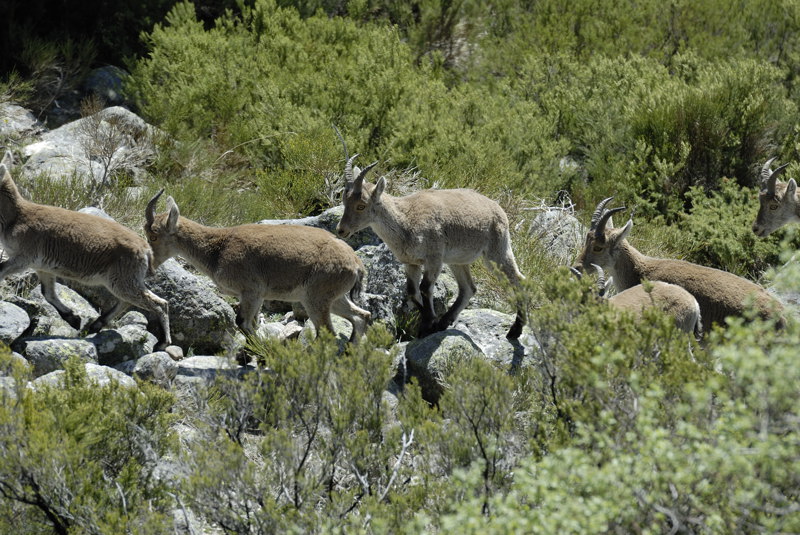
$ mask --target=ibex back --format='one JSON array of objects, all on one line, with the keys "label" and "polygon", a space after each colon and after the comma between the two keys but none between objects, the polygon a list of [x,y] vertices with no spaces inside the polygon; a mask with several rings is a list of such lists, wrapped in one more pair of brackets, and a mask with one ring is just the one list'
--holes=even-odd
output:
[{"label": "ibex back", "polygon": [[353,326],[350,340],[355,343],[364,332],[371,313],[356,306],[347,296],[357,297],[366,273],[362,262],[348,245],[325,230],[297,225],[268,225],[252,224],[223,228],[208,227],[181,216],[173,197],[167,197],[167,213],[155,214],[155,206],[163,190],[151,199],[147,207],[145,230],[154,252],[156,266],[174,255],[181,256],[210,277],[223,292],[238,297],[240,302],[236,324],[247,334],[254,334],[257,314],[264,300],[281,300],[301,303],[317,329],[326,328],[332,332],[331,312],[347,319]]},{"label": "ibex back", "polygon": [[89,332],[98,331],[132,304],[152,312],[158,317],[162,330],[157,348],[163,348],[171,343],[167,302],[146,289],[144,279],[153,269],[152,251],[145,241],[131,230],[113,221],[101,217],[34,203],[24,199],[19,193],[6,165],[0,163],[0,240],[9,258],[0,265],[0,280],[11,274],[30,268],[37,272],[44,297],[72,327],[80,329],[81,319],[60,300],[55,291],[56,276],[71,279],[90,285],[103,285],[119,300],[87,328]]}]

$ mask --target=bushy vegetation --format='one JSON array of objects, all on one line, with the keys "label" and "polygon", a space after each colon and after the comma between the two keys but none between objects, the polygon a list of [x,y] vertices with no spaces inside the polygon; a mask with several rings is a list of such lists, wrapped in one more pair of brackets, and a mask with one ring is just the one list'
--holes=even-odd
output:
[{"label": "bushy vegetation", "polygon": [[[798,464],[798,372],[795,363],[800,334],[796,322],[778,336],[772,324],[732,322],[725,331],[712,332],[702,346],[675,328],[670,319],[653,312],[640,323],[594,299],[589,284],[574,284],[566,270],[547,276],[544,286],[526,289],[544,301],[529,325],[541,346],[515,374],[478,359],[464,361],[446,376],[448,387],[435,407],[423,401],[413,380],[396,398],[384,391],[394,372],[392,340],[382,328],[372,328],[363,343],[337,355],[336,341],[328,334],[310,343],[254,340],[251,346],[263,366],[240,377],[220,377],[212,389],[182,403],[150,386],[140,390],[88,385],[77,363],[68,367],[65,388],[25,388],[24,376],[0,406],[3,435],[0,529],[34,534],[53,527],[60,533],[107,532],[166,533],[170,511],[188,508],[227,533],[322,532],[429,532],[506,533],[512,531],[649,533],[677,530],[712,533],[793,532],[800,528]],[[174,424],[179,421],[185,437],[182,453],[175,451]],[[169,472],[179,461],[185,469]],[[168,457],[154,465],[157,453]]]},{"label": "bushy vegetation", "polygon": [[[128,58],[127,94],[142,115],[165,132],[142,185],[146,194],[165,186],[186,216],[218,226],[315,213],[337,203],[344,154],[332,124],[365,163],[377,158],[395,193],[423,187],[473,187],[500,201],[511,215],[515,249],[528,282],[519,298],[531,306],[529,326],[540,348],[514,374],[481,361],[466,361],[447,377],[448,387],[435,407],[423,401],[417,384],[398,385],[397,398],[384,392],[392,377],[393,339],[376,327],[362,344],[341,353],[330,336],[310,343],[251,341],[263,367],[240,378],[224,378],[189,404],[143,384],[138,391],[90,385],[77,363],[67,367],[66,388],[28,389],[24,372],[14,370],[15,388],[0,391],[0,533],[167,533],[175,510],[190,509],[225,533],[321,532],[771,533],[800,531],[797,322],[777,334],[772,324],[734,322],[697,344],[656,312],[639,322],[609,310],[564,271],[556,271],[524,231],[533,205],[570,198],[582,218],[607,195],[635,211],[634,244],[646,253],[679,257],[758,279],[797,243],[757,238],[751,233],[759,169],[770,156],[787,163],[800,157],[798,86],[800,67],[800,4],[792,0],[679,2],[587,0],[499,1],[257,0],[192,3],[142,3],[143,54]],[[0,95],[43,107],[113,44],[125,55],[138,53],[128,33],[108,34],[96,49],[76,41],[34,42],[0,83]],[[37,200],[78,209],[96,198],[78,182],[35,177],[21,183]],[[117,219],[139,229],[145,202],[122,197],[124,183],[111,182],[102,204]],[[168,476],[153,467],[156,458],[174,461],[186,470]],[[177,427],[192,429],[191,439],[178,448]],[[782,282],[799,280],[797,268],[788,268]]]}]

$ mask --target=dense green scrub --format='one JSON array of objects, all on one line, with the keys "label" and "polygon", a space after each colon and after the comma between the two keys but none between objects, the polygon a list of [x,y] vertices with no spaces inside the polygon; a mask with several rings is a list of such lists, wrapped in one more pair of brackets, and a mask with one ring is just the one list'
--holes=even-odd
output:
[{"label": "dense green scrub", "polygon": [[[0,396],[0,533],[170,533],[174,510],[187,506],[227,533],[330,532],[750,533],[800,531],[800,443],[797,350],[800,334],[796,322],[778,334],[770,324],[734,322],[697,345],[656,313],[640,324],[607,310],[581,285],[543,260],[524,230],[533,206],[571,201],[582,219],[607,195],[636,210],[635,245],[644,252],[684,258],[756,278],[779,261],[779,237],[757,241],[751,230],[759,168],[771,156],[795,163],[800,145],[797,75],[800,70],[800,1],[686,2],[589,0],[392,2],[373,0],[244,2],[211,22],[188,3],[177,3],[163,22],[142,36],[148,53],[129,62],[128,94],[140,114],[166,132],[144,185],[152,191],[165,186],[186,215],[216,226],[313,213],[338,203],[344,152],[332,124],[364,162],[379,159],[378,173],[388,173],[394,193],[422,187],[473,187],[500,201],[511,215],[517,253],[529,281],[520,299],[532,305],[529,325],[540,345],[533,366],[511,373],[478,361],[455,366],[440,404],[431,408],[409,384],[391,418],[380,398],[392,371],[391,339],[378,327],[362,345],[335,358],[336,342],[324,337],[311,345],[253,342],[271,373],[253,373],[234,381],[220,381],[210,393],[187,404],[149,387],[136,395],[114,387],[87,387],[77,365],[68,369],[68,389],[17,390]],[[43,201],[79,208],[88,200],[74,186],[43,178],[26,185]],[[123,180],[109,188],[108,205],[120,221],[141,221],[144,207],[112,201]],[[186,465],[175,477],[154,471],[154,459],[166,454]],[[195,431],[178,449],[176,420]],[[790,286],[800,275],[792,266],[781,275]]]}]

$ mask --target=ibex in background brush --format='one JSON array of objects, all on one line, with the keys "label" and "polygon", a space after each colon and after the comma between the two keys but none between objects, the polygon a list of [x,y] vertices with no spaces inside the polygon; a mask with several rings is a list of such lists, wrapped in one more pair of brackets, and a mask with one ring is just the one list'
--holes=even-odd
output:
[{"label": "ibex in background brush", "polygon": [[[161,349],[171,344],[168,310],[168,304],[145,287],[144,278],[153,271],[153,253],[145,241],[131,230],[113,221],[100,217],[27,201],[20,195],[8,169],[4,162],[0,167],[0,240],[9,258],[0,264],[0,280],[11,274],[30,268],[37,272],[44,297],[73,328],[80,329],[81,319],[58,298],[55,289],[56,276],[74,280],[90,285],[103,285],[119,300],[88,327],[88,332],[97,332],[132,304],[154,313],[159,319],[162,332],[157,348]],[[2,161],[10,163],[10,154]]]},{"label": "ibex in background brush", "polygon": [[623,207],[606,210],[605,206],[611,201],[610,197],[599,203],[593,215],[583,250],[579,256],[576,268],[587,270],[595,263],[612,274],[616,286],[621,291],[640,284],[643,280],[668,282],[682,287],[695,297],[700,306],[701,315],[707,326],[716,323],[723,325],[727,316],[743,316],[749,303],[753,304],[763,318],[775,318],[781,326],[784,321],[780,314],[782,306],[760,286],[743,278],[724,271],[680,260],[655,258],[643,255],[625,240],[633,225],[632,219],[621,229],[612,228],[611,215],[623,211]]},{"label": "ibex in background brush", "polygon": [[762,168],[760,179],[759,210],[752,228],[754,233],[761,237],[765,237],[786,224],[800,222],[800,198],[797,193],[797,184],[793,178],[786,182],[778,182],[777,178],[784,170],[788,164],[783,165],[772,171],[769,167],[776,158],[772,158],[766,162]]},{"label": "ibex in background brush", "polygon": [[[592,264],[598,274],[598,296],[607,299],[608,304],[621,310],[627,310],[640,317],[645,309],[655,307],[674,318],[676,326],[681,330],[688,333],[693,333],[698,341],[702,336],[702,327],[700,306],[694,296],[680,286],[660,281],[655,281],[638,284],[610,297],[605,296],[612,279],[606,280],[603,269],[598,264]],[[572,268],[575,275],[581,275],[578,270]]]},{"label": "ibex in background brush", "polygon": [[362,262],[348,245],[325,230],[297,225],[268,225],[252,224],[223,228],[208,227],[181,216],[177,205],[171,196],[167,198],[167,213],[155,214],[155,206],[163,190],[151,199],[147,205],[145,231],[154,253],[156,267],[172,256],[179,255],[210,277],[223,292],[238,297],[240,301],[236,322],[247,335],[255,333],[257,314],[264,300],[301,302],[318,331],[324,327],[333,332],[330,312],[348,319],[353,327],[350,340],[355,343],[364,333],[371,314],[356,306],[347,296],[357,297],[366,273]]},{"label": "ibex in background brush", "polygon": [[[518,285],[524,277],[519,271],[512,250],[508,219],[503,209],[494,201],[470,189],[427,190],[400,197],[394,197],[384,192],[387,183],[382,176],[374,186],[364,181],[365,175],[377,162],[355,173],[353,167],[356,154],[347,159],[345,171],[344,213],[337,227],[338,235],[345,237],[368,226],[384,241],[399,261],[405,265],[408,292],[412,300],[421,310],[422,320],[420,336],[445,329],[456,320],[476,290],[470,271],[470,265],[481,256],[488,264],[494,263],[513,285]],[[434,318],[433,287],[445,264],[449,265],[458,283],[459,293],[454,303],[438,321]],[[519,339],[525,322],[524,312],[520,309],[507,335],[509,339]]]}]

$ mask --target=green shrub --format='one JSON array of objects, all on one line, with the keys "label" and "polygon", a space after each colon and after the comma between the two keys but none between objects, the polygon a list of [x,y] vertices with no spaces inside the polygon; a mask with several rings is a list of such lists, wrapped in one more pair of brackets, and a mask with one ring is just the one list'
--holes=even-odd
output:
[{"label": "green shrub", "polygon": [[692,205],[690,214],[681,214],[681,219],[678,224],[681,228],[681,244],[687,260],[701,264],[715,267],[751,278],[758,278],[769,266],[779,262],[780,246],[775,238],[764,239],[758,237],[751,231],[758,205],[753,190],[737,186],[733,180],[722,179],[719,190],[707,195],[699,187],[691,188],[687,196]]},{"label": "green shrub", "polygon": [[38,386],[35,390],[26,386],[27,378],[25,371],[17,370],[13,375],[17,387],[10,391],[0,388],[0,531],[8,533],[41,533],[47,530],[54,533],[157,533],[166,528],[172,506],[167,483],[155,477],[156,462],[177,446],[169,426],[174,418],[168,413],[174,398],[164,391],[142,384],[141,389],[120,387],[116,382],[101,387],[87,380],[83,363],[76,360],[67,363],[63,386]]}]

